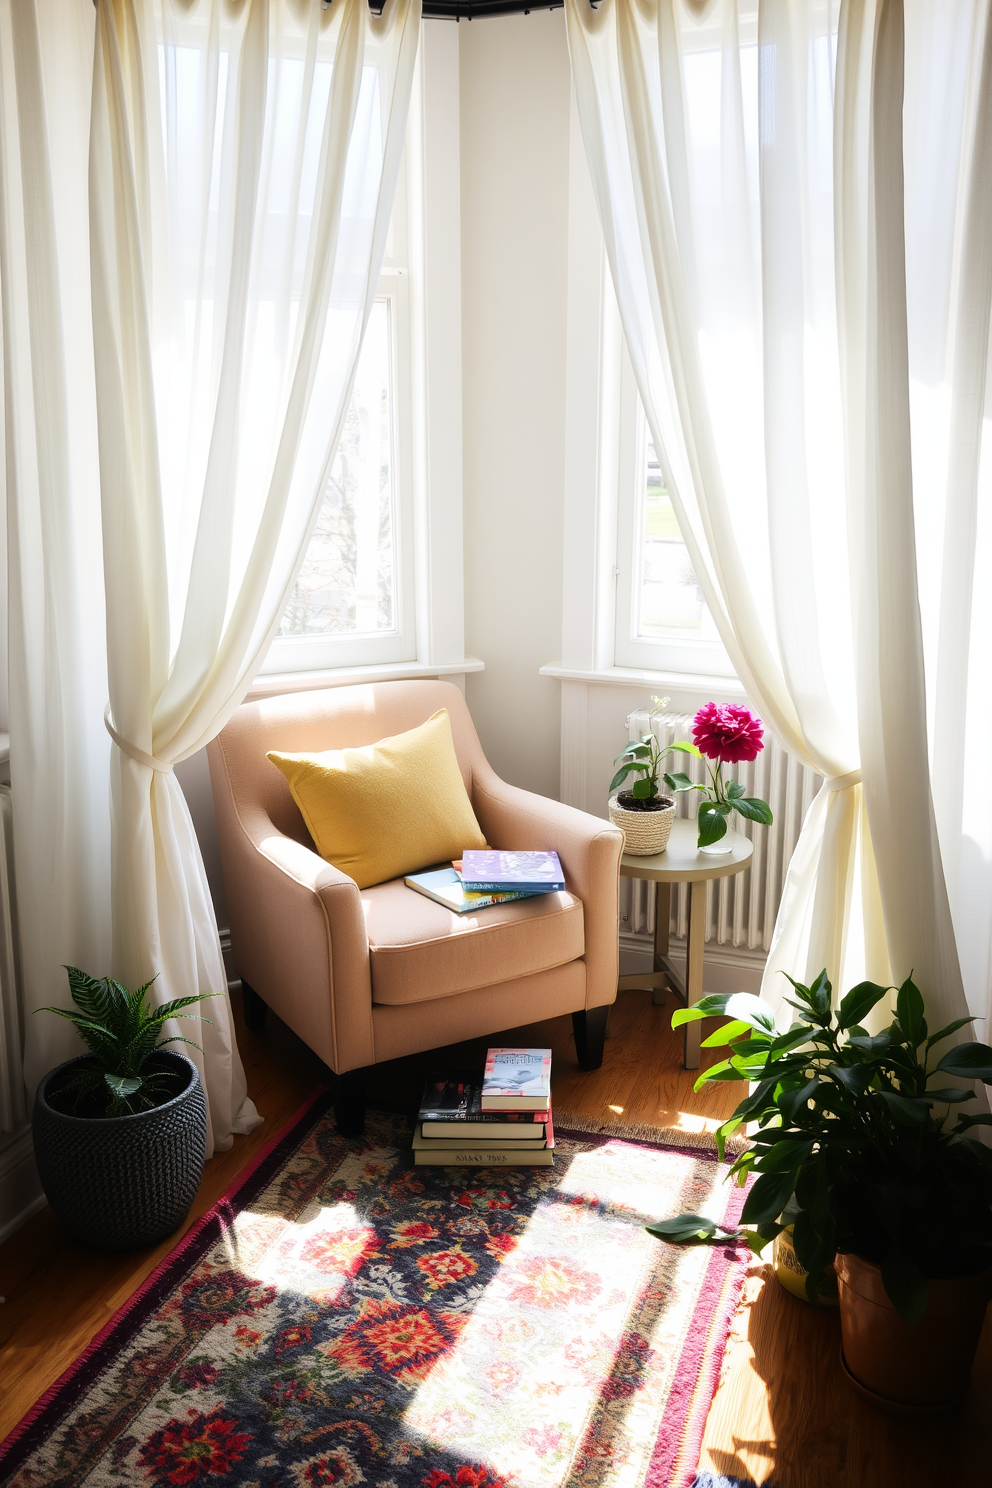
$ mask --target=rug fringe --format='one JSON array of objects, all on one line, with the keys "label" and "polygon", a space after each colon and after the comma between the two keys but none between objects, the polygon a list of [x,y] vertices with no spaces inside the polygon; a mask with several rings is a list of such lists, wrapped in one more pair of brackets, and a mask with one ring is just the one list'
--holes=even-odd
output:
[{"label": "rug fringe", "polygon": [[[599,1135],[609,1135],[624,1139],[637,1140],[702,1151],[715,1154],[717,1150],[715,1138],[712,1132],[687,1130],[682,1128],[645,1123],[630,1122],[612,1118],[596,1118],[576,1112],[556,1108],[554,1112],[556,1130],[568,1129]],[[731,1158],[735,1158],[748,1147],[747,1139],[735,1133],[726,1140],[725,1151]]]}]

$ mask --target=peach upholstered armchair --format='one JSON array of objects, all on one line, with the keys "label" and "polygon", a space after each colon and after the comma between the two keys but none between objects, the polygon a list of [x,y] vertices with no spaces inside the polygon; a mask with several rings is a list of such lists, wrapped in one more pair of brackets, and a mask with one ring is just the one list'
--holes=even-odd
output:
[{"label": "peach upholstered armchair", "polygon": [[[268,1006],[340,1077],[336,1111],[340,1131],[355,1135],[363,1129],[366,1069],[380,1062],[571,1012],[578,1058],[584,1070],[600,1067],[608,1006],[615,1000],[618,968],[618,881],[622,834],[602,820],[504,783],[487,763],[461,691],[441,681],[396,681],[292,694],[243,705],[208,748],[236,970],[242,979],[248,1027],[261,1028]],[[567,890],[460,915],[405,887],[401,878],[364,889],[317,854],[283,775],[266,757],[267,751],[312,752],[361,746],[415,728],[444,706],[449,712],[456,757],[479,823],[492,847],[557,850],[563,867]]]}]

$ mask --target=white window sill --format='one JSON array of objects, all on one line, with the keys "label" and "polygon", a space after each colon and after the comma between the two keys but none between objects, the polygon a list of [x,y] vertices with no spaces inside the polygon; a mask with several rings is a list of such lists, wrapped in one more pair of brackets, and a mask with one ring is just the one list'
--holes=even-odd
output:
[{"label": "white window sill", "polygon": [[463,661],[433,665],[416,661],[323,669],[304,672],[275,673],[258,676],[246,696],[245,702],[276,695],[345,685],[396,680],[458,676],[482,671],[485,663],[475,658],[464,658]]},{"label": "white window sill", "polygon": [[548,664],[540,668],[540,675],[567,681],[579,681],[593,684],[651,688],[660,693],[677,691],[703,694],[715,700],[745,698],[747,694],[738,678],[718,675],[616,667],[597,670],[587,670]]}]

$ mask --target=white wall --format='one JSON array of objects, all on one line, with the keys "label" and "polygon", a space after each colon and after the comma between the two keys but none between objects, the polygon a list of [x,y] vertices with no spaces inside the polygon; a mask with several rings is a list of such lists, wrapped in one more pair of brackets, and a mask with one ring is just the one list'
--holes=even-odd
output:
[{"label": "white wall", "polygon": [[484,660],[485,671],[467,679],[467,699],[487,754],[496,771],[515,784],[557,798],[559,790],[560,691],[558,682],[539,675],[539,667],[561,654],[570,77],[563,11],[476,20],[459,25],[461,127],[463,410],[466,651]]}]

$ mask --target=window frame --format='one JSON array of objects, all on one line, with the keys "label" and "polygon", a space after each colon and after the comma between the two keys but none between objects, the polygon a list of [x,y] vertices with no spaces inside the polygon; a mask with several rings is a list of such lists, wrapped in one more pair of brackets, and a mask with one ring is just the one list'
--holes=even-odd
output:
[{"label": "window frame", "polygon": [[381,272],[375,302],[387,304],[389,342],[391,433],[391,479],[393,487],[393,559],[395,629],[382,632],[274,636],[258,675],[313,672],[336,668],[408,662],[417,656],[416,616],[415,531],[413,489],[412,415],[414,370],[411,345],[409,275],[405,268],[387,264]]},{"label": "window frame", "polygon": [[644,458],[648,435],[647,420],[636,386],[632,365],[624,346],[620,366],[620,392],[615,416],[618,420],[618,459],[616,516],[617,521],[613,657],[615,666],[719,677],[735,677],[734,668],[721,642],[702,638],[644,637],[635,633],[642,565],[642,541]]}]

